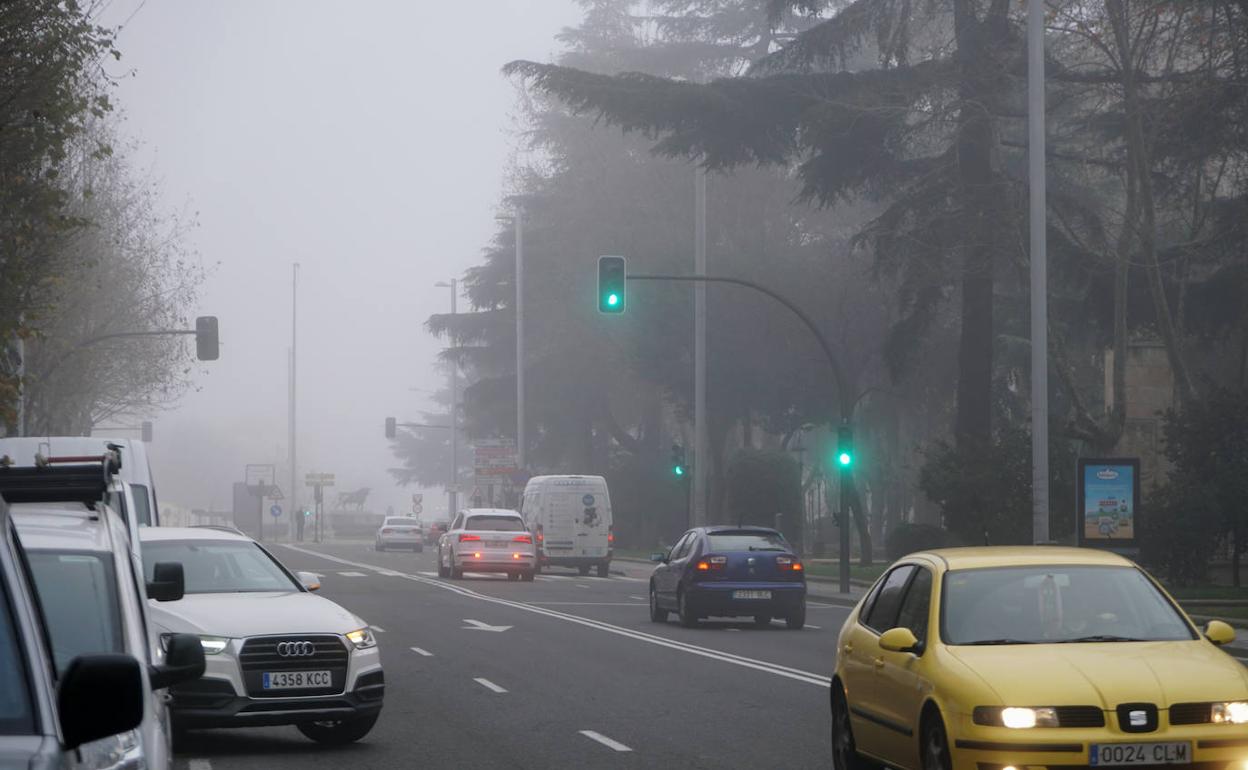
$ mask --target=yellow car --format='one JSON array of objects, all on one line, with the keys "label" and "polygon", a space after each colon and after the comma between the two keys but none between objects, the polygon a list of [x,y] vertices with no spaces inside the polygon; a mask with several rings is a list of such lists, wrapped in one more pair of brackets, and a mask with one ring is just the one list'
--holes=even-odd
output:
[{"label": "yellow car", "polygon": [[914,554],[894,564],[859,603],[840,631],[831,696],[833,757],[837,770],[865,770],[883,765],[904,770],[1021,770],[1038,768],[1190,766],[1194,770],[1248,770],[1248,670],[1217,647],[1235,638],[1229,625],[1216,621],[1199,631],[1151,577],[1126,558],[1102,551],[1041,546],[946,549]]}]

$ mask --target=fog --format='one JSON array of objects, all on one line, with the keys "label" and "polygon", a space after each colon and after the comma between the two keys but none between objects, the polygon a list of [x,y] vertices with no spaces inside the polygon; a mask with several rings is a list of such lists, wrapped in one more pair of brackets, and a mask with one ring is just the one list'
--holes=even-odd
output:
[{"label": "fog", "polygon": [[[279,485],[287,495],[287,362],[291,339],[291,264],[300,262],[298,360],[299,472],[335,472],[338,492],[371,486],[370,509],[406,511],[413,490],[396,487],[385,470],[396,464],[382,430],[385,416],[413,419],[421,409],[435,409],[424,392],[444,384],[433,366],[441,344],[422,327],[429,314],[447,310],[450,290],[433,285],[457,276],[476,259],[493,232],[509,155],[519,142],[509,117],[518,92],[498,71],[511,58],[549,59],[558,30],[580,18],[573,0],[494,0],[473,4],[369,0],[361,3],[230,0],[116,0],[101,20],[108,25],[128,21],[117,39],[124,58],[108,67],[120,80],[116,93],[127,135],[143,143],[136,160],[161,184],[168,208],[198,215],[190,241],[211,273],[189,315],[220,316],[221,359],[199,365],[196,389],[171,411],[156,416],[151,456],[164,504],[228,510],[232,483],[241,480],[247,463],[276,463]],[[446,506],[442,492],[429,490],[426,511]]]}]

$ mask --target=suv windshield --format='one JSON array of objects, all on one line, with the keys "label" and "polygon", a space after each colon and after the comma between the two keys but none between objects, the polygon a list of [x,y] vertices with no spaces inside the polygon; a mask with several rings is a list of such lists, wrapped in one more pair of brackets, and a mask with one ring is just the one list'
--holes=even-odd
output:
[{"label": "suv windshield", "polygon": [[1129,567],[1107,567],[1062,565],[960,570],[946,573],[942,594],[941,631],[945,643],[953,645],[1188,640],[1196,637],[1169,601],[1139,570]]},{"label": "suv windshield", "polygon": [[0,735],[29,735],[35,732],[34,718],[30,697],[29,684],[24,665],[24,658],[11,609],[7,586],[0,580]]},{"label": "suv windshield", "polygon": [[116,583],[111,556],[93,553],[49,551],[30,551],[28,557],[38,599],[48,629],[57,671],[62,671],[77,655],[125,652]]},{"label": "suv windshield", "polygon": [[519,532],[525,530],[522,520],[517,516],[491,515],[468,516],[464,528],[470,530]]},{"label": "suv windshield", "polygon": [[727,531],[708,534],[709,549],[716,552],[747,551],[789,551],[790,547],[781,535],[771,532],[741,532]]},{"label": "suv windshield", "polygon": [[155,541],[143,543],[142,550],[145,576],[148,581],[152,581],[155,564],[161,562],[181,562],[184,568],[185,594],[296,591],[301,590],[272,558],[254,543],[242,541]]}]

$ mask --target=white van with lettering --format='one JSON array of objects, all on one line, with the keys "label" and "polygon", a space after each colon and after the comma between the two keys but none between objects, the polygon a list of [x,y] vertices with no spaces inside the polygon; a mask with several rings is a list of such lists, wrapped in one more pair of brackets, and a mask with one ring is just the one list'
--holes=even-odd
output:
[{"label": "white van with lettering", "polygon": [[548,566],[576,567],[583,576],[595,567],[599,577],[608,577],[614,542],[612,512],[607,482],[602,476],[561,475],[533,477],[527,484],[523,494],[521,511],[529,531],[533,533],[538,553],[538,571]]}]

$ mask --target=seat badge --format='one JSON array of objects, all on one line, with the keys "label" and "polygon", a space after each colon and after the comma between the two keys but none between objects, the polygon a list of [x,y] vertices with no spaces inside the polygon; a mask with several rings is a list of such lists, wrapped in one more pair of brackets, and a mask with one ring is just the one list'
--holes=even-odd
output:
[{"label": "seat badge", "polygon": [[1148,723],[1148,717],[1146,712],[1142,710],[1131,710],[1128,715],[1129,723],[1131,727],[1146,727]]}]

